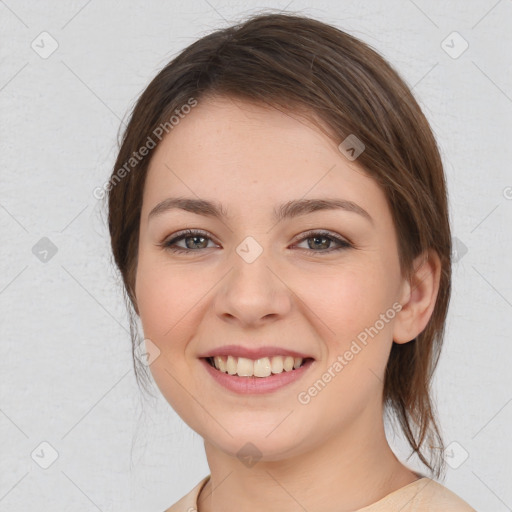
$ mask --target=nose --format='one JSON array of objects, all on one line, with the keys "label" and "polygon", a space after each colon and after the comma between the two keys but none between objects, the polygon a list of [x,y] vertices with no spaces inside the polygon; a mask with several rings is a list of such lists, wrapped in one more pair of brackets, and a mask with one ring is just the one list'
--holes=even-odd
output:
[{"label": "nose", "polygon": [[275,267],[264,252],[253,261],[249,262],[235,253],[233,259],[233,267],[218,289],[215,299],[215,306],[216,314],[224,320],[233,323],[238,323],[240,327],[255,327],[271,321],[275,321],[288,314],[292,306],[292,293],[285,281],[274,268]]}]

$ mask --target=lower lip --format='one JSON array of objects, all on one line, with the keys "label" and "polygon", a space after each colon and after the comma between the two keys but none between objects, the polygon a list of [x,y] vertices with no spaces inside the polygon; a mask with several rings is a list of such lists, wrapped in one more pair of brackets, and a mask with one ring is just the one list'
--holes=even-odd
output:
[{"label": "lower lip", "polygon": [[256,394],[269,393],[275,391],[300,379],[307,371],[311,366],[314,360],[310,359],[300,367],[291,371],[284,371],[278,374],[272,374],[267,377],[242,377],[225,373],[211,366],[206,359],[201,358],[201,361],[210,375],[220,384],[231,391],[242,394]]}]

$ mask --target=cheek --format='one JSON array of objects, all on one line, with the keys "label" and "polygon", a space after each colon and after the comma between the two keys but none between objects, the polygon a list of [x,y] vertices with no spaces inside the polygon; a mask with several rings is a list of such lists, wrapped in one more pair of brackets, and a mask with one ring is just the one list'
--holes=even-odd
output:
[{"label": "cheek", "polygon": [[332,336],[341,341],[354,336],[366,328],[374,324],[392,305],[395,299],[394,271],[385,269],[378,264],[371,264],[357,263],[324,270],[312,279],[312,275],[303,278],[296,284],[300,291],[298,295],[328,328]]},{"label": "cheek", "polygon": [[185,414],[186,404],[184,395],[179,384],[185,382],[188,370],[186,366],[185,352],[187,341],[191,335],[190,327],[194,311],[193,305],[197,302],[189,291],[190,283],[186,284],[182,273],[167,269],[156,261],[142,256],[139,260],[137,272],[136,293],[140,318],[145,338],[155,344],[160,352],[149,367],[150,371],[157,386],[170,405],[181,414]]},{"label": "cheek", "polygon": [[146,257],[142,255],[139,259],[137,272],[136,293],[140,316],[145,336],[151,339],[154,338],[162,349],[168,349],[168,340],[177,339],[175,332],[187,323],[188,316],[194,316],[194,304],[198,303],[201,292],[200,286],[194,286],[194,282],[187,277],[190,272],[182,272],[178,269],[171,269],[154,258]]},{"label": "cheek", "polygon": [[176,304],[178,292],[175,286],[172,286],[168,279],[162,279],[161,273],[157,272],[155,267],[142,264],[138,268],[136,293],[139,309],[140,317],[144,330],[145,337],[161,341],[167,330],[171,328],[173,324],[172,305]]},{"label": "cheek", "polygon": [[347,411],[358,412],[363,404],[367,404],[376,397],[384,379],[384,373],[392,343],[392,326],[396,311],[392,308],[395,301],[396,273],[393,266],[386,268],[379,262],[367,262],[347,265],[317,276],[314,281],[304,279],[301,283],[302,293],[297,293],[321,320],[315,322],[319,327],[319,334],[323,338],[325,350],[320,372],[325,372],[327,379],[332,378],[332,382],[320,402],[324,399],[326,408],[330,399],[336,396],[341,408]]},{"label": "cheek", "polygon": [[394,303],[393,284],[391,276],[378,270],[378,265],[373,272],[370,266],[350,267],[345,266],[342,270],[333,271],[331,275],[317,276],[314,282],[304,280],[301,284],[302,293],[297,293],[318,317],[316,324],[323,339],[325,351],[319,370],[322,381],[326,383],[325,391],[317,392],[315,382],[311,381],[312,388],[303,389],[306,398],[311,397],[317,411],[328,411],[329,416],[335,416],[341,421],[349,421],[351,417],[355,418],[366,406],[379,404],[381,387],[384,380],[384,374],[392,342],[392,326],[396,311],[392,307]]}]

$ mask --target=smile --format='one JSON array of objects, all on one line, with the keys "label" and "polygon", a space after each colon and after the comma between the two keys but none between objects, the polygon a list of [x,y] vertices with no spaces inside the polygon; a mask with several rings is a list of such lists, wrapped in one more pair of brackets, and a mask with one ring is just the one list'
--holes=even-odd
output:
[{"label": "smile", "polygon": [[207,358],[208,362],[219,371],[233,375],[237,375],[241,377],[254,377],[264,378],[276,374],[292,371],[302,366],[308,360],[300,357],[284,356],[277,355],[270,357],[265,357],[254,360],[243,357],[236,357],[230,355],[226,356],[217,356]]},{"label": "smile", "polygon": [[[252,360],[244,358],[236,358],[232,356],[216,356],[199,358],[203,366],[216,383],[228,390],[240,394],[257,394],[274,392],[300,379],[311,367],[315,361],[313,358],[299,358],[276,356],[269,358],[264,357],[257,360]],[[271,370],[273,365],[276,373]]]}]

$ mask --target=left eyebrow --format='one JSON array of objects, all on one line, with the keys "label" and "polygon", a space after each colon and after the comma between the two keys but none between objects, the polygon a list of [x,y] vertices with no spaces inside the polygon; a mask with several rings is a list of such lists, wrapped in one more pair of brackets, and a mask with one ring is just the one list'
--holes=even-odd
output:
[{"label": "left eyebrow", "polygon": [[373,220],[369,213],[357,204],[351,201],[340,199],[334,199],[321,198],[317,199],[303,199],[290,201],[282,205],[277,209],[274,210],[274,217],[278,222],[287,218],[291,218],[321,210],[334,210],[339,209],[359,214],[365,218],[373,224]]},{"label": "left eyebrow", "polygon": [[[373,220],[369,213],[357,204],[351,201],[340,199],[319,198],[317,199],[307,199],[293,200],[283,204],[273,210],[273,217],[277,222],[322,210],[342,210],[359,214],[373,224]],[[153,217],[164,213],[173,209],[181,209],[195,214],[222,219],[228,219],[228,214],[221,203],[217,202],[193,198],[168,198],[160,202],[152,209],[148,215],[148,221]]]}]

